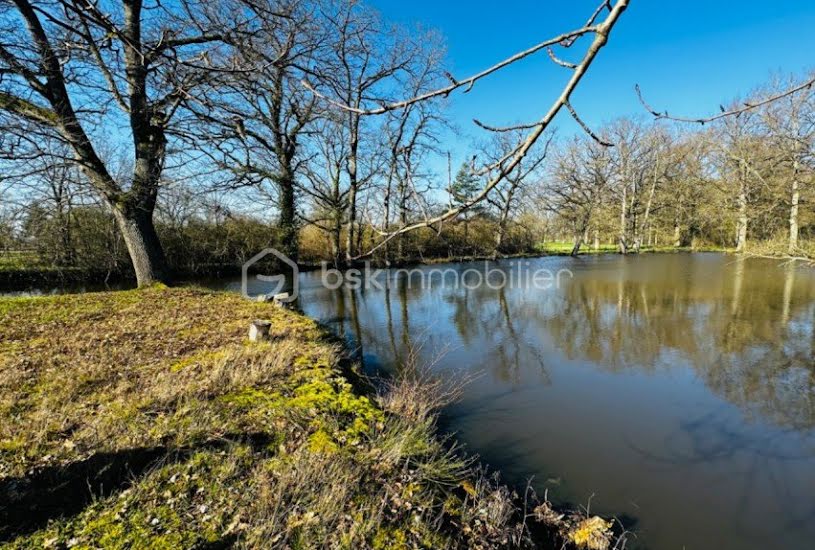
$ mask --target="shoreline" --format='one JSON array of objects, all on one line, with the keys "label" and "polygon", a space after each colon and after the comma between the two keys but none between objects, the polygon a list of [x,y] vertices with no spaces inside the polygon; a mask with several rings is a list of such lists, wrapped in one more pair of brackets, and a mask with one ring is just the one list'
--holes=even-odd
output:
[{"label": "shoreline", "polygon": [[[74,268],[58,269],[46,268],[42,269],[13,269],[0,270],[0,293],[23,293],[44,288],[62,290],[67,292],[131,290],[135,288],[135,278],[133,274],[103,270],[83,270]],[[381,262],[372,262],[372,267],[380,269],[397,269],[457,263],[522,259],[533,259],[551,257],[571,257],[570,252],[550,251],[502,255],[497,257],[489,255],[461,256],[418,259],[401,262],[391,262],[388,266]],[[233,265],[220,265],[196,271],[181,271],[174,273],[172,279],[182,286],[189,285],[201,280],[240,276],[242,267]],[[667,247],[657,249],[643,250],[638,253],[631,253],[627,255],[706,252],[732,254],[732,250],[713,247],[705,247],[694,249],[687,247],[678,248]],[[619,255],[619,251],[602,249],[597,251],[587,250],[580,253],[577,257],[602,255]],[[303,264],[299,266],[301,274],[320,270],[323,264]],[[346,268],[364,265],[362,262]],[[780,256],[780,260],[786,259]]]},{"label": "shoreline", "polygon": [[[431,378],[409,375],[388,384],[389,392],[375,392],[335,337],[309,318],[273,305],[250,302],[232,294],[197,289],[156,287],[149,289],[29,298],[0,298],[0,502],[0,542],[10,548],[69,547],[262,547],[268,541],[309,546],[339,543],[372,548],[411,547],[536,547],[569,542],[573,548],[610,548],[612,525],[601,518],[557,512],[545,502],[522,500],[437,432],[438,387]],[[272,327],[269,341],[252,343],[245,338],[250,321],[268,318]]]}]

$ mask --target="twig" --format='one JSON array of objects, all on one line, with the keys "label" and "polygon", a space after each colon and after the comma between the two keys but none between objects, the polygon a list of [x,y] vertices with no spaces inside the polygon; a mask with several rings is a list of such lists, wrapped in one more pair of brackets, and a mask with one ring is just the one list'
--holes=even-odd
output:
[{"label": "twig", "polygon": [[593,132],[583,120],[579,116],[575,110],[572,106],[568,101],[565,106],[568,110],[574,119],[589,136],[599,144],[605,147],[614,147],[614,144],[603,140]]},{"label": "twig", "polygon": [[703,125],[725,118],[735,116],[737,117],[744,113],[761,107],[811,88],[815,85],[815,76],[809,80],[779,93],[756,102],[746,102],[740,107],[727,110],[723,108],[721,113],[712,116],[695,118],[669,115],[668,111],[663,112],[659,112],[653,108],[650,104],[645,101],[639,84],[635,85],[635,89],[640,102],[646,110],[656,118],[679,122],[696,123]]},{"label": "twig", "polygon": [[[468,92],[476,82],[514,63],[532,55],[547,47],[564,42],[570,38],[574,38],[599,31],[599,26],[588,25],[546,40],[528,49],[518,53],[470,77],[459,80],[448,74],[451,84],[445,87],[408,99],[385,105],[375,109],[364,109],[353,107],[330,98],[319,92],[306,80],[301,81],[302,85],[316,96],[343,110],[366,116],[384,114],[388,112],[404,108],[417,103],[441,96],[445,96],[462,87],[468,86]],[[624,2],[627,6],[628,0]]]},{"label": "twig", "polygon": [[537,124],[533,125],[531,132],[519,146],[506,165],[501,165],[498,174],[491,178],[480,192],[462,204],[430,219],[410,224],[392,232],[378,244],[364,253],[351,259],[356,260],[369,256],[400,235],[422,228],[431,227],[458,216],[483,200],[518,166],[562,109],[567,106],[573,93],[602,48],[607,44],[610,33],[629,4],[629,0],[617,0],[605,21],[594,28],[595,38],[559,96],[553,103],[549,110]]}]

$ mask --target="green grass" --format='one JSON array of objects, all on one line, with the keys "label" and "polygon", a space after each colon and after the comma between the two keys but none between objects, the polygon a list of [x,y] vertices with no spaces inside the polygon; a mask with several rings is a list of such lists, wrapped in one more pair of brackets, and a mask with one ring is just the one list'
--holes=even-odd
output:
[{"label": "green grass", "polygon": [[[537,248],[541,253],[550,254],[570,254],[574,246],[574,242],[546,242],[538,245]],[[581,254],[592,253],[603,253],[614,252],[618,250],[617,245],[607,244],[601,244],[599,250],[594,250],[593,246],[582,246],[580,252]]]},{"label": "green grass", "polygon": [[[688,247],[658,246],[645,246],[641,247],[640,252],[644,253],[663,252],[731,252],[732,250],[722,247],[705,245],[694,248]],[[547,242],[538,244],[536,248],[541,254],[566,255],[571,254],[574,244],[573,242]],[[594,249],[593,244],[589,243],[590,244],[581,246],[580,255],[591,254],[600,254],[617,253],[619,249],[618,245],[605,243],[600,245],[598,249]]]},{"label": "green grass", "polygon": [[[384,395],[369,393],[341,348],[310,319],[274,306],[246,301],[235,294],[158,287],[145,290],[0,300],[0,548],[202,548],[213,547],[460,548],[508,546],[511,541],[533,544],[519,512],[523,506],[510,490],[479,474],[472,463],[436,436],[432,387],[407,376]],[[539,524],[555,539],[575,541],[575,528],[585,529],[585,518],[564,519],[542,503],[525,525]],[[251,319],[271,320],[272,341],[252,344],[246,337]]]},{"label": "green grass", "polygon": [[36,253],[32,252],[8,251],[10,252],[0,252],[0,271],[10,271],[33,270],[41,269],[44,267]]}]

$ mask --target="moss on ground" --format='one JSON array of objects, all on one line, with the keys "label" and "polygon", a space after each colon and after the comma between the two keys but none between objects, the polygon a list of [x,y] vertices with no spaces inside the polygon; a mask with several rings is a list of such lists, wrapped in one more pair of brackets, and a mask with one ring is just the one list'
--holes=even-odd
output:
[{"label": "moss on ground", "polygon": [[[156,288],[146,290],[22,299],[0,299],[0,548],[157,548],[286,547],[385,548],[498,547],[532,543],[508,489],[474,476],[470,463],[445,446],[435,435],[435,418],[425,407],[400,407],[420,412],[406,416],[387,405],[396,401],[361,394],[353,382],[355,374],[339,347],[312,320],[272,305],[249,302],[236,295],[201,290]],[[248,323],[257,318],[272,321],[270,342],[248,343]]]}]

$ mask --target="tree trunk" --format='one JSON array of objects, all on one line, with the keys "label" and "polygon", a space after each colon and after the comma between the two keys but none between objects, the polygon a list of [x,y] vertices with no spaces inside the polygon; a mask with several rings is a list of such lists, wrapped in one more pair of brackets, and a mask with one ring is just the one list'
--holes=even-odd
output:
[{"label": "tree trunk", "polygon": [[792,185],[791,204],[789,218],[789,235],[788,252],[791,256],[795,254],[798,246],[799,228],[798,218],[799,218],[800,187],[798,179],[798,167],[796,161],[794,169]]},{"label": "tree trunk", "polygon": [[337,268],[342,260],[341,256],[342,252],[341,243],[342,227],[343,215],[344,215],[340,189],[340,178],[339,174],[340,170],[339,165],[332,181],[332,201],[331,206],[333,210],[331,234],[332,251],[334,258],[334,264]]},{"label": "tree trunk", "polygon": [[736,233],[736,252],[742,252],[745,250],[746,245],[748,225],[747,204],[747,196],[745,184],[743,182],[742,184],[737,202],[738,206],[737,235]]},{"label": "tree trunk", "polygon": [[594,236],[594,241],[593,245],[594,251],[599,251],[600,249],[600,244],[599,231],[595,229]]},{"label": "tree trunk", "polygon": [[352,182],[349,191],[348,218],[346,225],[347,234],[346,235],[346,260],[349,264],[353,259],[355,247],[355,235],[356,213],[356,208],[357,192],[356,183]]},{"label": "tree trunk", "polygon": [[[406,197],[406,190],[402,189],[400,193],[399,214],[400,226],[403,227],[407,226],[408,222],[408,217]],[[397,238],[397,246],[398,248],[397,255],[399,262],[404,261],[406,255],[405,244],[406,234],[400,234]]]},{"label": "tree trunk", "polygon": [[623,187],[623,191],[621,201],[620,227],[619,244],[619,249],[622,254],[626,254],[627,252],[626,232],[627,228],[627,185]]},{"label": "tree trunk", "polygon": [[583,235],[579,233],[576,237],[574,245],[570,255],[574,257],[578,256],[581,247],[583,242]]},{"label": "tree trunk", "polygon": [[349,154],[347,162],[347,168],[349,179],[348,212],[346,243],[346,259],[347,263],[352,263],[355,253],[355,227],[357,220],[357,196],[359,183],[358,178],[358,158],[357,158],[359,143],[359,117],[355,115],[351,114],[350,119]]},{"label": "tree trunk", "polygon": [[[390,232],[391,204],[391,199],[393,176],[394,170],[392,166],[387,182],[383,208],[384,208],[383,216],[384,222],[384,228],[385,232]],[[390,243],[389,241],[385,243],[383,251],[385,265],[389,267],[391,258]]]},{"label": "tree trunk", "polygon": [[359,224],[356,234],[356,246],[355,250],[359,251],[363,249],[363,244],[365,233],[365,224]]},{"label": "tree trunk", "polygon": [[502,251],[511,208],[514,189],[514,187],[508,191],[507,198],[503,206],[499,220],[498,229],[496,236],[494,254],[494,258],[497,258]]},{"label": "tree trunk", "polygon": [[299,255],[299,239],[297,227],[295,197],[294,180],[290,175],[286,175],[281,178],[277,182],[280,195],[280,217],[278,226],[280,231],[281,245],[281,251],[292,261],[297,262]]},{"label": "tree trunk", "polygon": [[60,195],[57,199],[56,219],[60,238],[60,249],[57,253],[56,263],[60,266],[70,266],[74,264],[75,255],[73,247],[71,225],[71,211],[70,204],[66,205],[67,201]]},{"label": "tree trunk", "polygon": [[334,225],[332,229],[332,252],[334,256],[334,260],[335,266],[338,266],[341,260],[341,243],[342,221],[342,211],[338,206],[334,213]]},{"label": "tree trunk", "polygon": [[168,276],[163,249],[155,229],[152,216],[152,210],[144,209],[128,209],[118,206],[114,206],[113,211],[116,222],[128,249],[139,287],[144,287],[160,282],[167,282]]},{"label": "tree trunk", "polygon": [[506,221],[503,215],[499,222],[495,239],[495,246],[493,254],[493,258],[497,258],[501,253],[503,246],[504,239],[506,228]]},{"label": "tree trunk", "polygon": [[[642,233],[644,232],[648,232],[648,242],[650,247],[651,241],[651,232],[650,221],[651,211],[657,183],[657,177],[655,173],[650,190],[642,223],[641,228],[638,234],[636,246],[638,253],[644,240]],[[658,165],[658,158],[657,163]]]},{"label": "tree trunk", "polygon": [[681,228],[679,220],[676,220],[674,226],[674,231],[673,240],[674,242],[673,247],[677,248],[681,247],[682,243],[681,234]]}]

